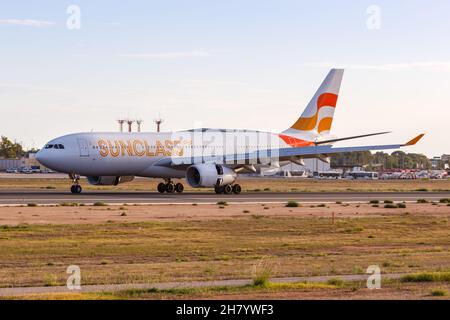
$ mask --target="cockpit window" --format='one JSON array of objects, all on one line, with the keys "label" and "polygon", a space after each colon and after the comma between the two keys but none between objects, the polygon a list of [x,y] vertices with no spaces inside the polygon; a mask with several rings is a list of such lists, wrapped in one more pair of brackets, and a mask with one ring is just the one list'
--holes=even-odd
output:
[{"label": "cockpit window", "polygon": [[43,148],[48,149],[53,149],[51,148],[58,149],[65,149],[64,145],[62,144],[48,144]]}]

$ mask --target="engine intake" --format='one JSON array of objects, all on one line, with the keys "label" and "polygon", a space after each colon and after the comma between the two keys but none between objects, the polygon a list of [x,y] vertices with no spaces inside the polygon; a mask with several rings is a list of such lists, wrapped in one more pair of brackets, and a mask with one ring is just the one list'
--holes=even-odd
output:
[{"label": "engine intake", "polygon": [[188,168],[186,172],[186,180],[190,186],[195,188],[206,187],[224,186],[225,185],[232,184],[235,180],[237,175],[232,169],[216,164],[200,164],[198,165],[193,165]]},{"label": "engine intake", "polygon": [[92,185],[112,185],[116,186],[116,185],[134,180],[134,176],[88,176],[87,178],[89,183]]}]

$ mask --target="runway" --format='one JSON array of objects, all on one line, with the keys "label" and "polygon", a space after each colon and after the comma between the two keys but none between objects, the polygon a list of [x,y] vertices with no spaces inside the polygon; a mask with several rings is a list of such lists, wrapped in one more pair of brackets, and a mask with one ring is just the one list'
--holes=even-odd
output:
[{"label": "runway", "polygon": [[24,190],[22,191],[0,191],[0,205],[21,205],[30,203],[43,204],[59,204],[65,202],[73,202],[89,204],[96,202],[103,202],[109,204],[170,204],[215,203],[218,201],[225,201],[229,203],[283,203],[290,200],[307,203],[333,203],[337,201],[346,202],[365,202],[376,199],[381,201],[386,200],[414,202],[418,199],[425,199],[429,201],[438,201],[443,198],[450,198],[450,192],[328,192],[306,193],[291,192],[287,193],[265,192],[244,192],[239,195],[218,195],[212,192],[188,192],[180,194],[162,194],[155,192],[135,192],[85,191],[81,194],[73,194],[66,192],[48,190],[44,191],[36,191]]}]

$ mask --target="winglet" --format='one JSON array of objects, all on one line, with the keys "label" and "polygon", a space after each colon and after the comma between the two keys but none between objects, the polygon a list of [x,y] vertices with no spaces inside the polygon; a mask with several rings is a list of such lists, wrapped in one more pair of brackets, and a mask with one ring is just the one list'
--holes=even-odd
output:
[{"label": "winglet", "polygon": [[421,134],[417,136],[416,137],[405,144],[403,145],[405,146],[409,146],[414,145],[426,134]]}]

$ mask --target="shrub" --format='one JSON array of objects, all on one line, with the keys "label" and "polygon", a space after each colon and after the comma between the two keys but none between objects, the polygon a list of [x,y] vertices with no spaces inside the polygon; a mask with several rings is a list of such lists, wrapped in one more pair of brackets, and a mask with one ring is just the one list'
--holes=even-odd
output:
[{"label": "shrub", "polygon": [[374,204],[374,205],[371,206],[373,207],[379,207],[379,205],[378,204]]},{"label": "shrub", "polygon": [[404,203],[398,203],[397,206],[399,208],[406,208],[406,204]]},{"label": "shrub", "polygon": [[440,199],[439,202],[442,203],[450,203],[450,198],[442,198],[444,199]]},{"label": "shrub", "polygon": [[215,204],[223,206],[228,205],[226,201],[219,201]]},{"label": "shrub", "polygon": [[98,202],[100,201],[93,203],[93,206],[106,206],[108,205],[103,202]]},{"label": "shrub", "polygon": [[250,211],[248,210],[243,210],[243,213],[250,213]]},{"label": "shrub", "polygon": [[60,203],[60,206],[78,206],[78,203],[74,203],[62,202],[64,203]]},{"label": "shrub", "polygon": [[379,204],[380,201],[378,200],[370,200],[370,202],[368,203],[373,204]]},{"label": "shrub", "polygon": [[384,203],[387,204],[391,204],[394,202],[391,200],[384,200]]},{"label": "shrub", "polygon": [[262,261],[256,265],[254,271],[253,286],[262,287],[267,287],[269,284],[269,280],[272,269],[268,261]]},{"label": "shrub", "polygon": [[297,207],[299,206],[298,202],[294,201],[288,201],[288,203],[284,206],[289,207]]},{"label": "shrub", "polygon": [[417,199],[417,203],[427,203],[429,202],[425,199]]},{"label": "shrub", "polygon": [[35,203],[28,203],[27,206],[30,207],[35,207],[38,205]]},{"label": "shrub", "polygon": [[414,191],[421,191],[426,192],[429,190],[426,188],[419,188]]},{"label": "shrub", "polygon": [[342,279],[336,278],[332,278],[326,281],[328,282],[325,282],[329,285],[338,286],[340,287],[344,285],[344,281]]},{"label": "shrub", "polygon": [[398,208],[398,206],[394,204],[386,204],[385,203],[384,208]]},{"label": "shrub", "polygon": [[431,296],[447,296],[448,294],[446,290],[440,289],[436,289],[431,292]]}]

